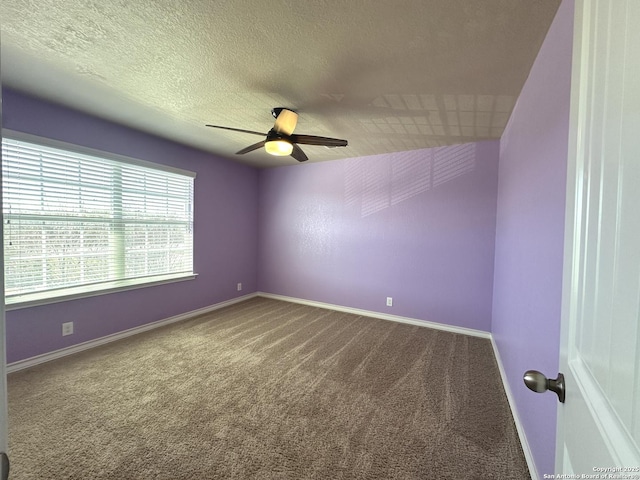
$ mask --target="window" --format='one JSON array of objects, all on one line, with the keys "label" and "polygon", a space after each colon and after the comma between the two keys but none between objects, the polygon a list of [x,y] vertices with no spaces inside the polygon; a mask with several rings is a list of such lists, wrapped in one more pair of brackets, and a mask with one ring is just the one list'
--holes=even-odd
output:
[{"label": "window", "polygon": [[25,141],[11,134],[2,140],[5,288],[6,304],[35,301],[129,286],[193,276],[193,186],[195,174],[168,167],[69,146],[49,141]]}]

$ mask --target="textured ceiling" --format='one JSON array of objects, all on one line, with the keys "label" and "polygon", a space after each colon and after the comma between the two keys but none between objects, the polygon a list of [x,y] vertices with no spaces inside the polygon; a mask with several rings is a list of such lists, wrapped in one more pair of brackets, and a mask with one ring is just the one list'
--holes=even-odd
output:
[{"label": "textured ceiling", "polygon": [[188,1],[166,0],[1,0],[2,84],[117,122],[255,166],[268,166],[297,163],[291,157],[273,158],[260,150],[241,156],[233,153],[261,139],[255,136],[204,127],[207,123],[267,132],[273,125],[270,108],[281,106],[298,111],[299,119],[295,132],[348,139],[348,148],[303,147],[311,162],[432,147],[500,137],[515,102],[559,4],[559,0],[194,0]]}]

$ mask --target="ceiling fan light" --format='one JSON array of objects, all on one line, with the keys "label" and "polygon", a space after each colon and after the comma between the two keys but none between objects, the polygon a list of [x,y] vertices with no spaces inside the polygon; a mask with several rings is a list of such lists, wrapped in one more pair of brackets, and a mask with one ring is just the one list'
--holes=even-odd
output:
[{"label": "ceiling fan light", "polygon": [[277,139],[265,142],[265,148],[266,152],[272,155],[279,156],[286,156],[291,154],[293,150],[293,144],[283,139]]}]

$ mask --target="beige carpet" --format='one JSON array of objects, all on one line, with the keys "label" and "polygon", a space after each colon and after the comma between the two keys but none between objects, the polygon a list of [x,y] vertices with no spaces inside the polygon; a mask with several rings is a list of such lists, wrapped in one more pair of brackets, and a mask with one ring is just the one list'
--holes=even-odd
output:
[{"label": "beige carpet", "polygon": [[9,375],[10,453],[13,479],[417,479],[529,479],[489,340],[482,339],[262,298],[257,298],[193,319]]}]

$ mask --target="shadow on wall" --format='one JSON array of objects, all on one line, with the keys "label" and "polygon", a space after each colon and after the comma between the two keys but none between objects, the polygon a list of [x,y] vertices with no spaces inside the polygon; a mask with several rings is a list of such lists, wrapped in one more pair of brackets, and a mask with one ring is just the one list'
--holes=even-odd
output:
[{"label": "shadow on wall", "polygon": [[365,217],[402,202],[474,170],[476,165],[476,143],[417,151],[402,152],[394,155],[391,161],[388,156],[361,158],[347,164],[345,178],[345,200],[348,207],[359,209],[361,217]]}]

